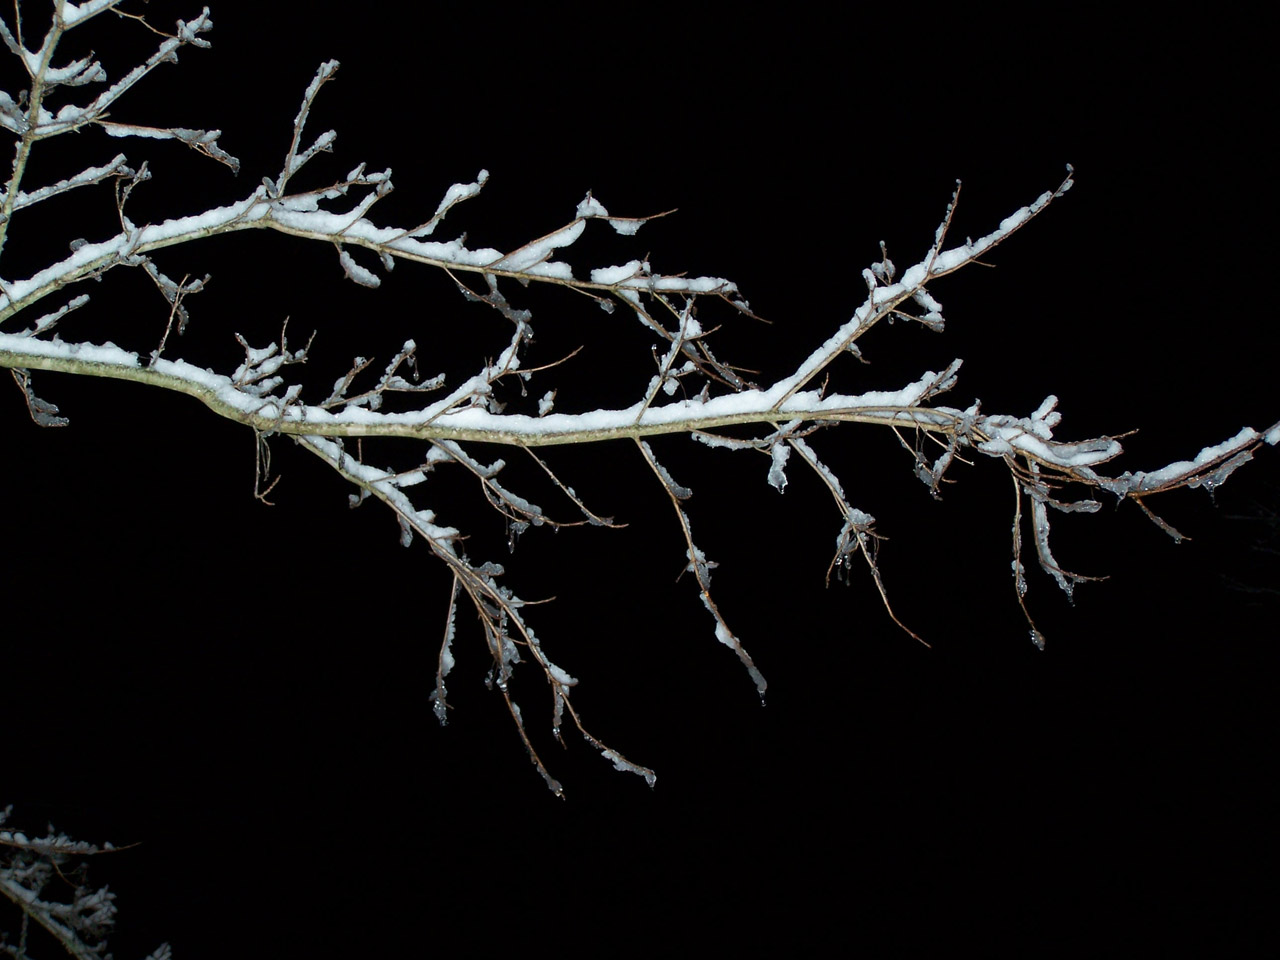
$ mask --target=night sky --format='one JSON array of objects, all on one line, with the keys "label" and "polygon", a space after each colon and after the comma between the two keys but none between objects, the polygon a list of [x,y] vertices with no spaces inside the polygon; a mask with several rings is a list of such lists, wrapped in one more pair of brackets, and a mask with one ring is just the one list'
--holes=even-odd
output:
[{"label": "night sky", "polygon": [[[889,929],[902,951],[926,931],[994,951],[1109,941],[1131,949],[1165,937],[1218,950],[1255,948],[1263,894],[1246,880],[1267,862],[1277,566],[1265,551],[1277,503],[1277,453],[1267,446],[1216,495],[1179,490],[1150,505],[1191,539],[1177,545],[1128,503],[1055,519],[1055,555],[1069,569],[1108,580],[1078,586],[1074,605],[1035,567],[1027,600],[1048,645],[1033,647],[1009,577],[1013,489],[999,461],[957,464],[935,502],[891,431],[849,424],[811,438],[855,505],[877,517],[882,575],[897,614],[931,649],[894,626],[866,574],[823,587],[840,521],[825,489],[793,463],[784,495],[767,485],[767,460],[664,436],[651,446],[682,485],[696,542],[714,562],[715,599],[770,683],[765,707],[696,595],[674,510],[630,443],[545,450],[545,462],[595,510],[629,526],[529,530],[514,547],[473,481],[444,471],[413,491],[524,599],[556,598],[527,614],[551,657],[581,681],[573,700],[594,735],[659,775],[655,788],[607,763],[574,732],[563,749],[549,736],[550,696],[531,668],[513,686],[536,746],[567,795],[554,798],[530,764],[499,695],[483,685],[490,663],[474,614],[460,611],[447,728],[428,704],[450,577],[421,543],[404,550],[394,518],[376,502],[350,510],[343,482],[284,438],[273,439],[274,507],[254,500],[254,436],[189,399],[130,384],[41,373],[33,383],[71,425],[37,429],[15,388],[0,406],[6,551],[0,799],[21,827],[140,846],[91,865],[120,897],[116,957],[140,956],[169,939],[178,958],[386,952],[401,944],[651,943],[875,943]],[[1268,338],[1276,205],[1261,127],[1274,110],[1274,74],[1249,52],[1254,25],[1107,20],[902,23],[896,10],[838,23],[811,6],[724,18],[646,8],[602,18],[565,5],[508,15],[473,4],[373,5],[369,15],[290,17],[287,4],[215,3],[211,50],[184,49],[113,111],[120,122],[222,129],[221,146],[243,161],[239,175],[172,142],[108,139],[95,129],[36,146],[28,178],[39,185],[124,152],[154,173],[129,202],[134,221],[166,219],[240,198],[279,169],[302,92],[324,59],[342,61],[307,129],[337,129],[336,151],[307,167],[294,185],[322,186],[364,161],[396,183],[370,219],[399,226],[426,220],[449,185],[491,172],[483,194],[452,212],[437,236],[510,249],[567,223],[587,189],[618,216],[679,211],[621,239],[600,225],[565,256],[580,271],[648,255],[656,270],[732,278],[765,323],[708,304],[700,318],[719,356],[771,379],[789,372],[860,303],[882,239],[900,268],[924,254],[958,179],[963,182],[953,236],[980,236],[1075,169],[1075,187],[989,259],[930,288],[946,308],[946,333],[882,323],[832,375],[832,390],[893,389],[962,357],[961,380],[944,403],[1024,416],[1056,393],[1065,440],[1133,432],[1112,472],[1155,468],[1280,417]],[[508,322],[422,266],[402,262],[374,292],[345,280],[334,249],[262,230],[169,249],[154,258],[171,277],[212,275],[171,355],[227,371],[249,342],[317,335],[301,381],[322,394],[362,354],[380,365],[413,336],[424,375],[469,376],[508,343]],[[583,352],[529,384],[534,397],[554,387],[563,413],[635,402],[653,370],[650,339],[634,319],[567,292],[506,284],[505,295],[534,314],[529,367]],[[16,280],[63,256],[70,240],[110,236],[116,208],[105,185],[15,215],[0,278]],[[59,327],[62,336],[151,350],[164,328],[168,307],[140,271],[116,270],[87,288],[93,301]],[[158,42],[134,23],[103,18],[66,41],[118,76]],[[571,514],[533,462],[477,445],[476,457],[507,458],[506,485],[562,516]],[[162,28],[199,7],[152,0],[146,16]],[[24,79],[8,56],[0,86],[16,94]]]}]

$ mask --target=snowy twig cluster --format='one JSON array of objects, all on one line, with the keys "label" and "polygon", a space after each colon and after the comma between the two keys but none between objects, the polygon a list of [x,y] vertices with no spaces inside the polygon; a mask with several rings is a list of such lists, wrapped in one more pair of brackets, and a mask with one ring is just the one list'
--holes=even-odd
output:
[{"label": "snowy twig cluster", "polygon": [[[335,133],[307,134],[312,105],[339,65],[323,63],[305,90],[282,166],[234,203],[159,222],[137,223],[129,216],[129,195],[151,175],[122,154],[96,161],[74,176],[33,188],[26,180],[34,142],[95,127],[113,137],[173,138],[234,169],[240,164],[217,144],[220,131],[152,127],[104,118],[134,84],[186,46],[208,47],[209,10],[177,25],[148,60],[113,84],[92,58],[61,63],[55,53],[64,33],[118,6],[118,0],[91,0],[77,5],[56,0],[51,28],[36,47],[0,20],[0,37],[25,66],[31,88],[16,95],[0,90],[0,123],[18,142],[0,210],[0,252],[16,214],[59,194],[113,181],[120,229],[99,238],[69,237],[71,253],[29,276],[0,278],[0,364],[10,368],[37,424],[64,425],[57,407],[33,392],[31,371],[40,370],[131,380],[196,397],[217,414],[248,425],[260,437],[259,479],[269,480],[266,437],[286,435],[356,487],[353,503],[375,498],[395,513],[406,545],[419,538],[452,574],[453,588],[431,701],[443,723],[458,604],[464,598],[474,610],[493,661],[492,674],[536,769],[557,794],[561,789],[534,748],[509,683],[516,665],[532,661],[552,691],[551,726],[558,740],[565,716],[607,760],[652,782],[655,775],[589,734],[571,700],[575,679],[551,659],[526,615],[526,603],[504,581],[502,564],[467,556],[461,532],[428,507],[435,468],[451,465],[472,474],[514,538],[529,526],[565,523],[500,482],[505,462],[476,453],[475,444],[501,444],[530,457],[549,475],[580,523],[609,525],[533,451],[537,447],[619,440],[631,443],[669,497],[684,543],[684,564],[710,616],[709,632],[739,657],[762,695],[767,685],[710,589],[713,564],[693,538],[686,503],[690,493],[659,461],[646,437],[682,433],[711,446],[766,454],[768,483],[783,491],[789,467],[810,470],[829,492],[840,519],[830,571],[842,577],[859,556],[896,623],[875,558],[876,519],[853,504],[818,452],[818,434],[844,422],[879,424],[895,432],[911,456],[914,472],[935,497],[949,466],[977,454],[1004,461],[1014,484],[1013,587],[1036,645],[1045,642],[1025,606],[1024,528],[1029,531],[1038,563],[1068,595],[1080,577],[1060,567],[1050,548],[1051,511],[1094,512],[1100,503],[1080,489],[1134,501],[1171,535],[1179,534],[1149,511],[1147,497],[1180,486],[1216,487],[1262,443],[1280,440],[1280,423],[1263,434],[1247,428],[1189,460],[1148,472],[1105,475],[1100,468],[1122,452],[1115,438],[1059,441],[1055,396],[1022,417],[943,405],[937,400],[956,384],[960,361],[919,375],[896,390],[847,394],[828,391],[830,368],[861,356],[859,340],[883,319],[905,319],[942,331],[945,317],[930,284],[986,256],[1070,189],[1071,176],[976,239],[954,242],[950,232],[958,188],[933,237],[913,264],[900,271],[886,253],[862,272],[867,297],[798,366],[755,384],[714,349],[701,313],[717,302],[754,317],[735,284],[723,278],[660,274],[644,258],[579,272],[554,257],[597,226],[632,236],[652,217],[617,217],[588,193],[567,223],[514,249],[498,250],[435,237],[453,207],[480,194],[489,174],[449,187],[435,209],[411,226],[380,226],[369,216],[392,188],[391,171],[372,172],[362,163],[324,186],[294,187],[299,171],[334,148]],[[285,368],[307,361],[308,349],[291,347],[286,337],[258,347],[241,338],[244,362],[220,373],[171,355],[204,280],[173,280],[157,268],[151,254],[163,248],[242,230],[271,230],[333,246],[338,268],[356,284],[374,289],[400,260],[445,271],[467,300],[488,306],[510,323],[509,339],[468,378],[419,377],[412,339],[384,364],[359,356],[326,396],[307,397]],[[513,281],[564,287],[590,298],[610,315],[629,315],[655,339],[653,373],[627,406],[562,413],[551,389],[525,414],[507,410],[499,389],[508,383],[524,394],[533,376],[560,362],[530,368],[531,314],[506,298]],[[145,270],[166,300],[170,322],[153,349],[135,350],[62,334],[91,300],[80,285],[120,266]],[[373,437],[403,438],[407,462],[393,467],[369,461],[359,441]],[[91,84],[105,88],[85,105],[53,102]]]},{"label": "snowy twig cluster", "polygon": [[[20,831],[0,828],[0,892],[21,914],[19,931],[14,941],[0,928],[0,954],[20,959],[28,957],[34,929],[43,929],[73,956],[82,960],[111,960],[106,950],[106,939],[116,916],[115,896],[105,887],[95,889],[85,884],[85,858],[119,849],[108,843],[98,846],[72,839],[49,826],[44,837],[32,838]],[[147,960],[171,960],[169,944],[163,944],[148,956]],[[12,808],[0,809],[0,827],[4,826]]]}]

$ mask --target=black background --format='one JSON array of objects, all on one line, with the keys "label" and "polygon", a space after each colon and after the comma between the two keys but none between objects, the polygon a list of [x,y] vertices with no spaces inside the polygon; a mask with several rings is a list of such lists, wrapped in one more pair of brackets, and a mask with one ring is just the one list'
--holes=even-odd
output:
[{"label": "black background", "polygon": [[[1255,547],[1267,524],[1230,518],[1275,501],[1270,447],[1217,495],[1180,491],[1153,505],[1193,540],[1176,546],[1130,505],[1056,520],[1058,560],[1109,581],[1079,587],[1074,608],[1037,569],[1029,599],[1049,647],[1032,647],[1008,578],[1012,493],[1003,467],[981,457],[934,503],[893,436],[854,426],[814,438],[855,504],[879,518],[882,572],[899,615],[934,646],[928,651],[892,626],[869,579],[822,588],[839,521],[821,486],[793,465],[784,496],[766,486],[764,460],[661,437],[653,448],[694,497],[688,508],[723,610],[771,683],[765,709],[685,578],[677,520],[633,448],[553,449],[545,457],[593,508],[630,526],[529,531],[508,558],[502,522],[460,478],[432,477],[422,504],[471,535],[470,556],[501,561],[521,597],[557,597],[530,617],[552,657],[582,681],[573,698],[596,736],[659,773],[654,791],[571,736],[563,751],[546,734],[547,694],[530,672],[514,688],[537,744],[568,797],[557,801],[530,767],[499,697],[483,688],[488,661],[473,618],[460,617],[448,728],[438,728],[428,702],[449,577],[372,504],[350,511],[342,483],[277,439],[275,507],[253,500],[253,437],[184,398],[45,374],[34,383],[72,422],[60,432],[35,428],[16,393],[3,405],[6,603],[0,801],[15,803],[14,823],[142,846],[93,866],[121,895],[116,956],[138,955],[169,938],[182,958],[237,955],[260,943],[298,954],[443,941],[659,943],[683,935],[818,942],[838,930],[855,946],[890,929],[901,949],[925,931],[985,947],[1200,937],[1214,949],[1255,946],[1264,842],[1274,601],[1229,585],[1276,583]],[[474,5],[377,5],[342,16],[288,13],[287,4],[215,5],[211,51],[187,49],[118,105],[117,121],[223,129],[222,146],[245,163],[239,176],[172,143],[106,139],[93,130],[37,146],[28,183],[40,184],[123,151],[155,173],[130,203],[134,220],[163,219],[239,198],[279,168],[301,93],[323,59],[343,61],[308,129],[338,129],[337,149],[294,182],[318,186],[356,166],[393,167],[396,191],[373,210],[376,223],[421,222],[448,186],[488,168],[493,181],[440,228],[477,246],[512,247],[566,223],[587,188],[617,215],[680,209],[625,243],[598,230],[567,256],[579,272],[649,253],[655,269],[734,278],[768,326],[723,312],[718,354],[774,378],[789,371],[859,303],[881,239],[901,268],[925,252],[957,178],[964,182],[954,236],[979,235],[1076,169],[1076,188],[980,266],[937,284],[947,333],[882,325],[836,376],[836,389],[894,388],[963,356],[953,404],[1024,415],[1056,392],[1066,438],[1132,431],[1120,469],[1151,469],[1280,416],[1269,398],[1273,200],[1260,130],[1275,108],[1273,76],[1250,51],[1256,24],[1168,20],[930,20],[881,9],[846,23],[810,6],[723,16],[648,8],[608,15],[563,5],[508,15]],[[344,280],[332,249],[276,235],[240,234],[157,254],[170,276],[213,274],[176,354],[223,369],[236,362],[235,331],[255,342],[318,331],[305,382],[323,392],[358,353],[385,358],[413,335],[427,374],[469,375],[507,343],[505,320],[460,298],[448,279],[404,263],[373,292]],[[533,381],[563,412],[634,401],[652,369],[640,326],[565,293],[511,288],[509,297],[534,311],[534,366],[586,344],[578,359]],[[71,238],[109,236],[114,205],[103,187],[15,217],[0,274],[15,279],[59,256]],[[167,309],[145,278],[116,271],[62,334],[149,350]],[[106,17],[66,41],[74,53],[90,45],[118,77],[156,38]],[[534,469],[510,460],[509,485],[565,517]],[[153,1],[147,16],[161,27],[196,9]]]}]

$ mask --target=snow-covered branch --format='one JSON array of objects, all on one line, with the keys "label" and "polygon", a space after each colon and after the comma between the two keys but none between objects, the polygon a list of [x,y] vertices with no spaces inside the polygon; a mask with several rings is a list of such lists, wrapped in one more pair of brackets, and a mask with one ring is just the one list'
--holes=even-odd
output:
[{"label": "snow-covered branch", "polygon": [[[1183,486],[1217,487],[1262,444],[1280,441],[1280,423],[1263,432],[1249,428],[1187,460],[1146,472],[1101,473],[1123,450],[1116,438],[1056,439],[1061,417],[1052,394],[1028,416],[939,403],[957,384],[961,361],[920,373],[896,390],[828,391],[829,373],[862,352],[858,341],[883,319],[906,319],[940,332],[946,321],[932,283],[986,257],[1070,190],[1071,176],[1014,212],[977,240],[948,242],[960,191],[954,191],[931,241],[911,266],[899,271],[882,243],[879,259],[861,272],[867,297],[796,365],[747,380],[743,369],[720,357],[704,312],[726,305],[745,317],[755,316],[736,284],[720,277],[658,274],[646,257],[580,270],[562,259],[589,231],[606,227],[628,238],[656,216],[616,216],[589,192],[564,223],[510,249],[468,245],[467,238],[433,239],[453,207],[480,194],[490,175],[454,184],[411,226],[380,224],[373,210],[392,190],[392,171],[369,172],[364,161],[319,188],[294,189],[295,179],[337,148],[336,132],[306,133],[314,105],[339,66],[325,61],[305,89],[279,169],[233,202],[155,222],[135,223],[129,215],[129,194],[151,176],[145,163],[134,165],[123,155],[97,158],[76,175],[33,190],[22,189],[32,143],[74,130],[99,129],[116,138],[175,139],[235,169],[240,163],[217,146],[218,131],[159,127],[105,118],[128,90],[187,45],[208,47],[209,10],[176,25],[154,54],[85,105],[47,105],[68,91],[109,81],[97,61],[55,62],[63,33],[117,4],[113,0],[57,4],[52,26],[36,51],[4,24],[0,35],[33,81],[25,96],[0,92],[0,125],[18,138],[12,176],[4,186],[0,248],[16,214],[71,189],[115,181],[119,230],[90,239],[68,230],[69,254],[26,276],[8,276],[0,259],[0,365],[11,368],[36,423],[61,426],[67,420],[33,389],[32,370],[128,380],[196,397],[216,414],[252,427],[259,439],[259,481],[270,471],[267,439],[285,435],[355,487],[352,504],[377,499],[396,516],[406,547],[419,539],[450,572],[453,587],[431,700],[443,723],[460,598],[474,606],[493,665],[491,673],[535,767],[557,794],[561,788],[545,766],[509,685],[518,664],[536,664],[552,693],[552,731],[558,740],[564,715],[609,763],[652,780],[654,775],[587,732],[570,697],[577,681],[548,657],[500,563],[467,557],[462,530],[436,515],[428,480],[435,470],[455,467],[471,474],[507,529],[511,546],[528,527],[568,525],[499,477],[507,463],[471,451],[475,443],[506,445],[532,455],[534,447],[624,440],[669,496],[684,545],[684,565],[712,619],[706,634],[733,649],[762,696],[767,684],[710,588],[714,565],[692,538],[687,489],[676,482],[644,439],[682,433],[714,448],[767,455],[766,482],[782,493],[788,473],[802,463],[829,492],[840,516],[829,573],[845,578],[859,552],[892,620],[916,637],[890,605],[891,588],[878,569],[876,519],[850,501],[839,478],[818,453],[824,433],[846,423],[874,424],[894,430],[909,454],[908,467],[937,498],[947,469],[979,454],[1005,463],[1015,487],[1013,561],[1016,601],[1026,613],[1027,577],[1022,555],[1024,498],[1039,565],[1068,595],[1082,578],[1061,568],[1050,547],[1051,511],[1096,512],[1099,492],[1135,502],[1168,531],[1145,503],[1147,496]],[[337,270],[360,286],[376,289],[399,260],[446,272],[466,300],[490,307],[511,327],[491,358],[477,358],[466,377],[419,376],[416,341],[381,359],[359,355],[314,397],[288,368],[308,362],[309,348],[291,349],[285,337],[259,347],[229,328],[245,357],[235,369],[213,370],[173,355],[188,318],[187,300],[204,289],[204,280],[173,281],[157,268],[151,255],[162,249],[245,230],[269,230],[333,247]],[[573,409],[573,390],[549,385],[534,409],[509,409],[503,393],[557,368],[564,358],[533,358],[533,318],[512,282],[567,288],[596,302],[611,318],[630,315],[652,339],[653,372],[624,405]],[[126,349],[99,331],[71,334],[67,327],[95,313],[83,283],[125,266],[144,270],[160,290],[169,316],[163,338]],[[613,525],[536,456],[580,523]],[[365,438],[400,438],[411,465],[379,466],[364,455]],[[125,343],[139,339],[137,329],[107,331]],[[1033,641],[1045,641],[1027,613]],[[925,438],[937,443],[936,455],[925,454]]]}]

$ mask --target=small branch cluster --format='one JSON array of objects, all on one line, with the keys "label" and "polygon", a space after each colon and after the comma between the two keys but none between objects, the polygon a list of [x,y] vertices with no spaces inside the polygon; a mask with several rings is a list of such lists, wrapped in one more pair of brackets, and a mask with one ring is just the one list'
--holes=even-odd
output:
[{"label": "small branch cluster", "polygon": [[[104,110],[183,45],[205,46],[210,12],[178,25],[153,56],[85,106],[65,106],[53,115],[44,104],[63,89],[108,81],[97,62],[53,63],[64,32],[117,5],[116,0],[58,3],[52,29],[34,52],[0,20],[0,36],[25,65],[33,86],[16,97],[0,91],[0,124],[19,141],[0,211],[0,251],[14,214],[56,194],[113,179],[116,186],[120,231],[97,240],[73,239],[70,255],[26,278],[0,279],[0,364],[11,368],[36,423],[56,425],[66,422],[31,390],[31,369],[132,380],[198,397],[217,414],[247,424],[257,433],[259,481],[269,472],[265,439],[285,435],[355,486],[352,505],[376,498],[395,514],[406,546],[419,539],[450,571],[453,585],[431,698],[436,717],[445,721],[458,599],[468,598],[493,662],[490,674],[540,775],[559,793],[526,728],[511,685],[518,664],[534,663],[552,693],[551,728],[558,741],[566,714],[586,740],[614,765],[654,781],[651,773],[589,734],[570,698],[577,681],[550,659],[526,617],[527,602],[504,583],[501,563],[467,557],[460,529],[439,522],[420,491],[438,465],[455,465],[470,473],[507,528],[509,547],[529,526],[568,525],[499,481],[505,460],[487,461],[469,450],[473,442],[520,447],[548,474],[583,523],[615,525],[592,510],[531,448],[628,439],[669,497],[684,543],[682,564],[713,620],[713,635],[736,653],[763,698],[767,684],[710,591],[712,563],[693,538],[687,504],[691,495],[661,464],[646,437],[683,433],[715,448],[766,454],[768,484],[784,492],[788,468],[802,463],[830,493],[839,518],[829,572],[844,580],[859,554],[892,620],[919,640],[892,609],[877,562],[876,518],[855,505],[817,451],[821,432],[851,421],[893,429],[909,455],[912,469],[934,498],[953,463],[980,454],[1006,463],[1014,486],[1012,561],[1014,591],[1036,645],[1045,643],[1025,605],[1028,583],[1022,548],[1024,503],[1039,565],[1068,596],[1084,577],[1062,568],[1049,547],[1051,511],[1094,512],[1100,503],[1069,490],[1101,491],[1136,502],[1163,530],[1180,537],[1145,504],[1149,495],[1188,485],[1215,489],[1263,443],[1280,441],[1280,423],[1261,433],[1248,428],[1188,460],[1153,471],[1108,476],[1097,470],[1122,452],[1113,437],[1066,443],[1053,437],[1061,418],[1051,395],[1029,416],[983,413],[978,402],[961,409],[936,402],[957,384],[960,359],[894,390],[843,394],[827,391],[832,365],[862,356],[859,340],[882,319],[903,318],[940,332],[946,322],[932,282],[984,258],[1069,190],[1071,175],[977,240],[950,243],[958,186],[928,247],[914,264],[900,271],[885,249],[861,274],[868,291],[863,303],[794,369],[756,385],[714,351],[702,311],[718,302],[755,317],[735,284],[722,278],[661,274],[646,258],[579,271],[557,258],[599,221],[628,237],[654,217],[616,217],[588,193],[567,223],[506,252],[433,237],[455,206],[480,194],[489,173],[449,187],[434,211],[412,227],[381,226],[369,219],[373,207],[392,191],[391,171],[368,173],[364,162],[322,188],[294,189],[298,174],[336,146],[334,131],[305,136],[313,103],[339,67],[335,60],[323,63],[306,89],[280,171],[234,203],[157,223],[135,224],[127,214],[128,197],[150,174],[118,155],[63,181],[31,191],[22,188],[31,143],[94,126],[111,135],[177,139],[234,169],[238,163],[217,146],[218,131],[150,127],[105,120]],[[151,252],[210,236],[260,228],[331,245],[346,278],[374,289],[400,260],[446,271],[467,301],[490,307],[512,325],[505,345],[471,375],[450,384],[444,375],[419,379],[415,341],[408,340],[371,383],[378,361],[358,355],[326,396],[309,402],[284,367],[306,361],[308,349],[291,351],[282,332],[279,343],[256,348],[237,334],[245,361],[223,374],[164,355],[190,319],[186,303],[209,279],[175,282],[155,269]],[[510,383],[525,397],[531,380],[569,358],[529,367],[533,315],[507,299],[510,280],[566,287],[595,301],[607,314],[630,313],[653,338],[654,373],[626,407],[569,412],[571,389],[546,389],[534,414],[509,411],[502,388]],[[13,333],[4,327],[45,300],[120,266],[144,269],[167,302],[168,321],[154,351],[139,353],[108,343],[62,340],[50,331],[90,298],[81,293]],[[399,437],[415,450],[410,469],[377,466],[366,459],[361,440]],[[754,427],[760,435],[748,439],[723,434],[723,427]]]},{"label": "small branch cluster", "polygon": [[[29,944],[34,929],[43,929],[73,957],[83,960],[110,960],[106,941],[116,917],[115,895],[106,887],[94,888],[86,884],[86,857],[121,850],[108,843],[98,846],[69,838],[49,827],[44,837],[33,838],[18,830],[0,829],[0,894],[22,913],[18,936],[12,941],[4,930],[0,930],[0,954],[20,960],[29,956]],[[148,956],[147,960],[171,960],[169,944],[163,944]],[[0,809],[0,827],[8,820],[12,807]]]}]

